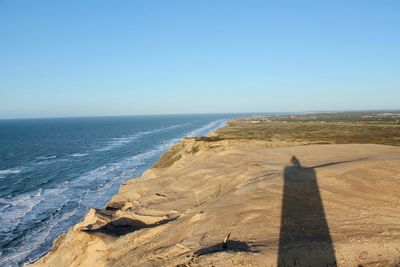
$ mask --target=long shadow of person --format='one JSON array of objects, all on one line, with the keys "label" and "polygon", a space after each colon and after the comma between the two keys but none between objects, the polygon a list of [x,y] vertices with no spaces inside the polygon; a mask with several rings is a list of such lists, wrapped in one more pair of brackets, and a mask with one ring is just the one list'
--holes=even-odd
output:
[{"label": "long shadow of person", "polygon": [[316,176],[315,169],[302,167],[299,161],[294,155],[291,160],[291,165],[284,168],[284,183],[279,244],[278,260],[277,265],[280,266],[336,266],[336,260],[333,245],[324,211]]}]

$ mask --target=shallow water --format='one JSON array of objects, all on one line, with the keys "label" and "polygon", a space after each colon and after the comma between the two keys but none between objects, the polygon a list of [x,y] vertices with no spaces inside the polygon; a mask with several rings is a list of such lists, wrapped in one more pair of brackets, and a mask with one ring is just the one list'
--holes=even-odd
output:
[{"label": "shallow water", "polygon": [[48,119],[22,120],[0,120],[0,266],[18,266],[35,259],[47,251],[57,236],[82,219],[90,207],[102,208],[111,197],[117,192],[120,185],[128,179],[139,175],[148,168],[172,145],[186,136],[200,136],[224,125],[232,115],[173,115],[169,116],[145,116]]}]

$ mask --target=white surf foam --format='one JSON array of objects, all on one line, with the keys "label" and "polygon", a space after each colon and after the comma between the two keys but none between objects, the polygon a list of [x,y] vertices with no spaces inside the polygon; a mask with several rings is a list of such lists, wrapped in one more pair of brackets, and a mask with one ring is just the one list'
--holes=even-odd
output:
[{"label": "white surf foam", "polygon": [[58,155],[52,155],[50,156],[40,156],[36,158],[36,160],[40,160],[40,161],[44,160],[48,160],[53,159],[58,157]]},{"label": "white surf foam", "polygon": [[15,168],[0,170],[0,178],[4,178],[9,175],[12,174],[17,174],[21,172],[22,170],[22,168],[21,167],[17,167]]},{"label": "white surf foam", "polygon": [[89,155],[89,153],[75,153],[70,155],[72,157],[84,157]]},{"label": "white surf foam", "polygon": [[[117,162],[107,164],[69,181],[64,182],[51,189],[40,190],[8,199],[0,199],[1,216],[0,221],[3,225],[1,231],[11,231],[20,225],[33,225],[39,215],[51,211],[55,211],[52,215],[37,227],[33,229],[28,229],[22,238],[22,243],[11,252],[1,256],[0,265],[17,266],[16,262],[25,262],[33,260],[49,249],[54,238],[70,227],[71,223],[81,219],[90,207],[103,208],[105,204],[118,190],[120,184],[133,177],[139,175],[137,169],[149,163],[149,160],[155,161],[160,155],[185,136],[196,136],[206,134],[210,131],[222,126],[226,120],[217,120],[186,134],[184,133],[176,138],[165,141],[145,152],[128,157]],[[144,135],[182,126],[181,124],[142,133],[139,134]],[[125,144],[134,139],[130,138],[124,139],[118,138],[114,139],[116,145]],[[63,213],[63,208],[69,203],[76,203],[73,209]]]},{"label": "white surf foam", "polygon": [[107,142],[105,146],[95,150],[100,152],[104,151],[108,151],[132,142],[138,139],[143,136],[149,135],[151,134],[169,130],[187,125],[187,123],[183,124],[179,124],[153,130],[145,131],[140,132],[133,135],[120,137],[116,137]]},{"label": "white surf foam", "polygon": [[192,137],[205,135],[214,130],[222,127],[226,125],[227,121],[226,119],[222,119],[220,120],[214,121],[206,125],[205,126],[194,130],[188,134],[187,135],[188,137]]},{"label": "white surf foam", "polygon": [[69,161],[69,159],[63,158],[58,157],[60,156],[55,155],[53,156],[41,156],[30,162],[28,162],[24,165],[8,169],[0,170],[0,179],[5,178],[10,175],[15,174],[19,174],[28,172],[34,170],[36,167],[49,165],[54,163],[61,162]]},{"label": "white surf foam", "polygon": [[0,233],[4,233],[10,231],[14,229],[18,226],[18,223],[24,223],[36,218],[36,214],[41,212],[52,207],[57,207],[58,202],[62,199],[62,193],[66,190],[62,188],[55,188],[53,189],[44,189],[46,190],[39,189],[39,190],[10,198],[1,198],[2,205],[0,222],[2,226],[0,230]]}]

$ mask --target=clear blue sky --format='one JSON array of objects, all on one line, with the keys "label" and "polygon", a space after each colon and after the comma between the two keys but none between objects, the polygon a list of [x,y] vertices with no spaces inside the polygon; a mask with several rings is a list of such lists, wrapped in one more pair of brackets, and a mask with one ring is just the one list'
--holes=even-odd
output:
[{"label": "clear blue sky", "polygon": [[78,0],[74,1],[0,0],[0,118],[29,117],[191,113],[301,111],[325,110],[386,109],[400,108],[400,0],[324,1],[258,1],[252,0],[144,1],[120,1]]}]

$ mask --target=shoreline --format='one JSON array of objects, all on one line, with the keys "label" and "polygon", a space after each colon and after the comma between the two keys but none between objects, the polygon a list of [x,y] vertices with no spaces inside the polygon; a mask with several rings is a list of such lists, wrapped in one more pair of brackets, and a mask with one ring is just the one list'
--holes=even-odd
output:
[{"label": "shoreline", "polygon": [[[233,128],[225,127],[204,137],[185,138],[165,152],[157,162],[139,177],[128,180],[110,200],[104,209],[90,210],[83,220],[56,241],[49,252],[31,265],[34,266],[105,266],[111,264],[117,266],[231,266],[244,263],[259,266],[274,266],[280,262],[296,257],[304,263],[313,258],[312,264],[337,262],[337,266],[368,265],[378,260],[386,266],[394,265],[400,260],[400,231],[396,226],[400,220],[396,212],[400,206],[400,197],[393,194],[387,195],[387,187],[394,192],[400,190],[400,147],[375,144],[315,144],[301,145],[303,142],[248,140],[244,139],[220,138],[221,133]],[[298,157],[300,166],[306,166],[304,175],[318,179],[319,192],[315,201],[322,202],[323,210],[321,214],[310,213],[304,220],[311,224],[310,218],[321,216],[327,223],[315,227],[326,230],[320,241],[312,243],[306,241],[294,252],[282,233],[300,231],[296,228],[282,231],[285,209],[285,189],[282,180],[291,166],[290,159],[294,156]],[[317,254],[309,254],[310,249]]]},{"label": "shoreline", "polygon": [[[231,119],[219,119],[208,124],[204,126],[194,130],[182,137],[178,140],[174,141],[174,143],[168,145],[168,146],[160,155],[160,157],[167,152],[174,146],[182,141],[187,138],[197,138],[196,134],[208,129],[208,128],[212,128],[205,134],[200,136],[208,136],[212,134],[219,129],[224,127],[228,124]],[[66,230],[61,233],[55,238],[51,247],[36,258],[22,264],[22,266],[29,266],[33,264],[38,261],[45,256],[54,249],[54,248],[76,224],[80,223],[86,216],[89,211],[82,217],[81,221],[73,225]],[[139,172],[137,175],[129,179],[122,183],[119,189],[120,191],[121,186],[130,180],[132,180],[141,177],[145,172],[153,167],[153,165],[157,163],[159,159],[153,163],[153,164]],[[105,204],[106,207],[107,204],[112,198],[115,194],[109,198],[109,199]]]}]

